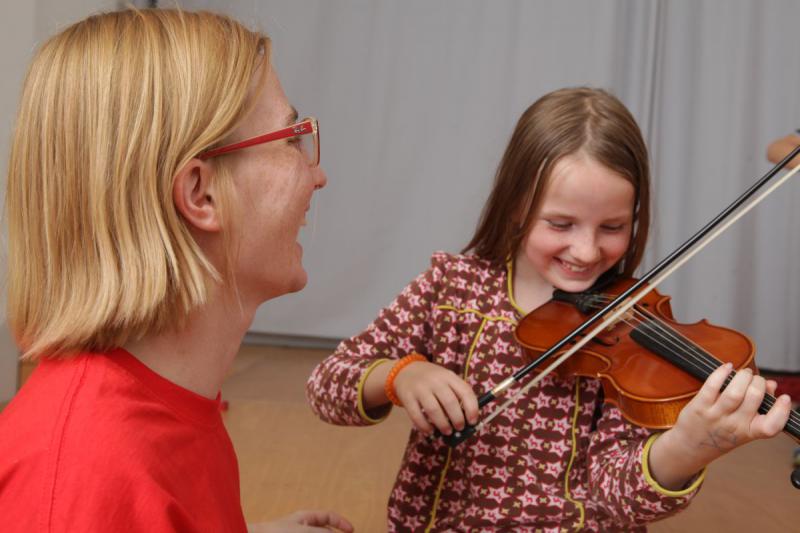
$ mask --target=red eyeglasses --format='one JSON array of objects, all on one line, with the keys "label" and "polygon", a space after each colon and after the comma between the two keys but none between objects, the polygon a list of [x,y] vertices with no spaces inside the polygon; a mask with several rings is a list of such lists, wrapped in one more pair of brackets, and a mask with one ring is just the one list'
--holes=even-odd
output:
[{"label": "red eyeglasses", "polygon": [[306,117],[299,122],[285,128],[268,133],[232,144],[204,151],[197,156],[200,160],[204,160],[256,145],[283,139],[292,138],[289,143],[296,143],[310,165],[316,167],[319,163],[320,158],[319,137],[319,128],[318,121],[312,117]]}]

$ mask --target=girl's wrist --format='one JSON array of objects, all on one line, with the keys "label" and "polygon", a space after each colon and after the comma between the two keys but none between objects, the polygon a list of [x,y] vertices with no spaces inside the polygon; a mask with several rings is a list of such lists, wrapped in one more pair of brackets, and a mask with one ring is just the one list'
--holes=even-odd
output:
[{"label": "girl's wrist", "polygon": [[417,353],[411,353],[396,361],[387,375],[384,385],[384,391],[387,398],[391,403],[397,406],[402,406],[402,403],[397,396],[394,386],[395,379],[400,372],[409,365],[415,362],[423,362],[428,361],[426,357]]},{"label": "girl's wrist", "polygon": [[672,490],[678,490],[682,488],[695,476],[717,457],[713,451],[687,436],[676,426],[662,433],[652,445],[648,458],[650,474],[662,487]]}]

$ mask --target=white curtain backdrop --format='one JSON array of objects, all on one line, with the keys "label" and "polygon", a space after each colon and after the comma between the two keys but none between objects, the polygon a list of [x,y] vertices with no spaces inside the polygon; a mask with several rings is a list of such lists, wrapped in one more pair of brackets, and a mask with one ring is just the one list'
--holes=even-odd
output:
[{"label": "white curtain backdrop", "polygon": [[[709,0],[698,1],[684,0],[657,2],[657,49],[653,62],[653,97],[650,109],[648,140],[654,165],[656,218],[645,263],[650,266],[708,221],[772,166],[764,160],[767,143],[800,127],[800,74],[796,54],[796,21],[800,19],[800,3],[791,1]],[[673,297],[676,316],[687,323],[702,318],[746,332],[757,342],[759,366],[775,369],[800,371],[800,306],[799,302],[800,246],[796,237],[800,226],[800,182],[790,181],[700,254],[663,287]]]},{"label": "white curtain backdrop", "polygon": [[[643,267],[648,268],[683,241],[769,168],[764,156],[768,142],[800,127],[800,74],[797,70],[795,24],[800,18],[800,3],[789,0],[730,0],[478,1],[262,0],[184,1],[182,6],[228,12],[249,25],[266,31],[273,38],[273,59],[289,98],[302,114],[315,114],[321,122],[322,165],[329,175],[329,186],[320,194],[302,240],[310,283],[303,292],[265,304],[255,319],[251,332],[261,339],[295,337],[305,341],[346,337],[359,331],[426,265],[434,250],[458,251],[471,236],[506,142],[520,113],[542,94],[562,86],[589,85],[608,88],[625,102],[639,121],[651,149],[655,192],[653,234]],[[800,184],[790,183],[668,281],[661,291],[672,295],[676,316],[685,323],[703,318],[744,331],[756,340],[761,367],[800,371],[799,245],[793,235],[800,226],[795,210],[800,200]]]}]

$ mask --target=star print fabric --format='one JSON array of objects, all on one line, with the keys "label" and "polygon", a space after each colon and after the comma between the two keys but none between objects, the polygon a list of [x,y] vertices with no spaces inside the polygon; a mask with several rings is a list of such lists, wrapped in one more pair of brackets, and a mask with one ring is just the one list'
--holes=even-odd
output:
[{"label": "star print fabric", "polygon": [[[645,523],[661,519],[685,507],[697,491],[698,482],[685,491],[670,493],[647,480],[642,467],[645,445],[652,432],[629,424],[614,405],[603,405],[601,419],[594,421],[600,384],[598,380],[549,376],[474,436],[452,450],[439,439],[430,439],[413,429],[388,504],[388,531],[646,531]],[[395,360],[415,351],[464,378],[477,394],[494,387],[527,362],[514,337],[514,328],[521,316],[511,301],[507,269],[472,256],[436,253],[431,259],[431,268],[415,279],[362,333],[342,342],[334,353],[317,366],[307,383],[307,395],[314,412],[328,423],[359,426],[379,423],[390,407],[364,412],[359,391],[365,373],[382,359]]]}]

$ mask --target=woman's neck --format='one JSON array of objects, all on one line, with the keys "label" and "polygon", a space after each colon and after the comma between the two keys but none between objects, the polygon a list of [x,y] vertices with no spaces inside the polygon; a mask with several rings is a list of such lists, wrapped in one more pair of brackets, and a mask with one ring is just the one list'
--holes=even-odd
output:
[{"label": "woman's neck", "polygon": [[215,398],[238,351],[243,337],[252,322],[255,310],[247,312],[234,301],[228,301],[227,305],[209,304],[191,313],[182,329],[147,335],[139,339],[128,342],[124,348],[157,374],[182,387],[209,398]]}]

